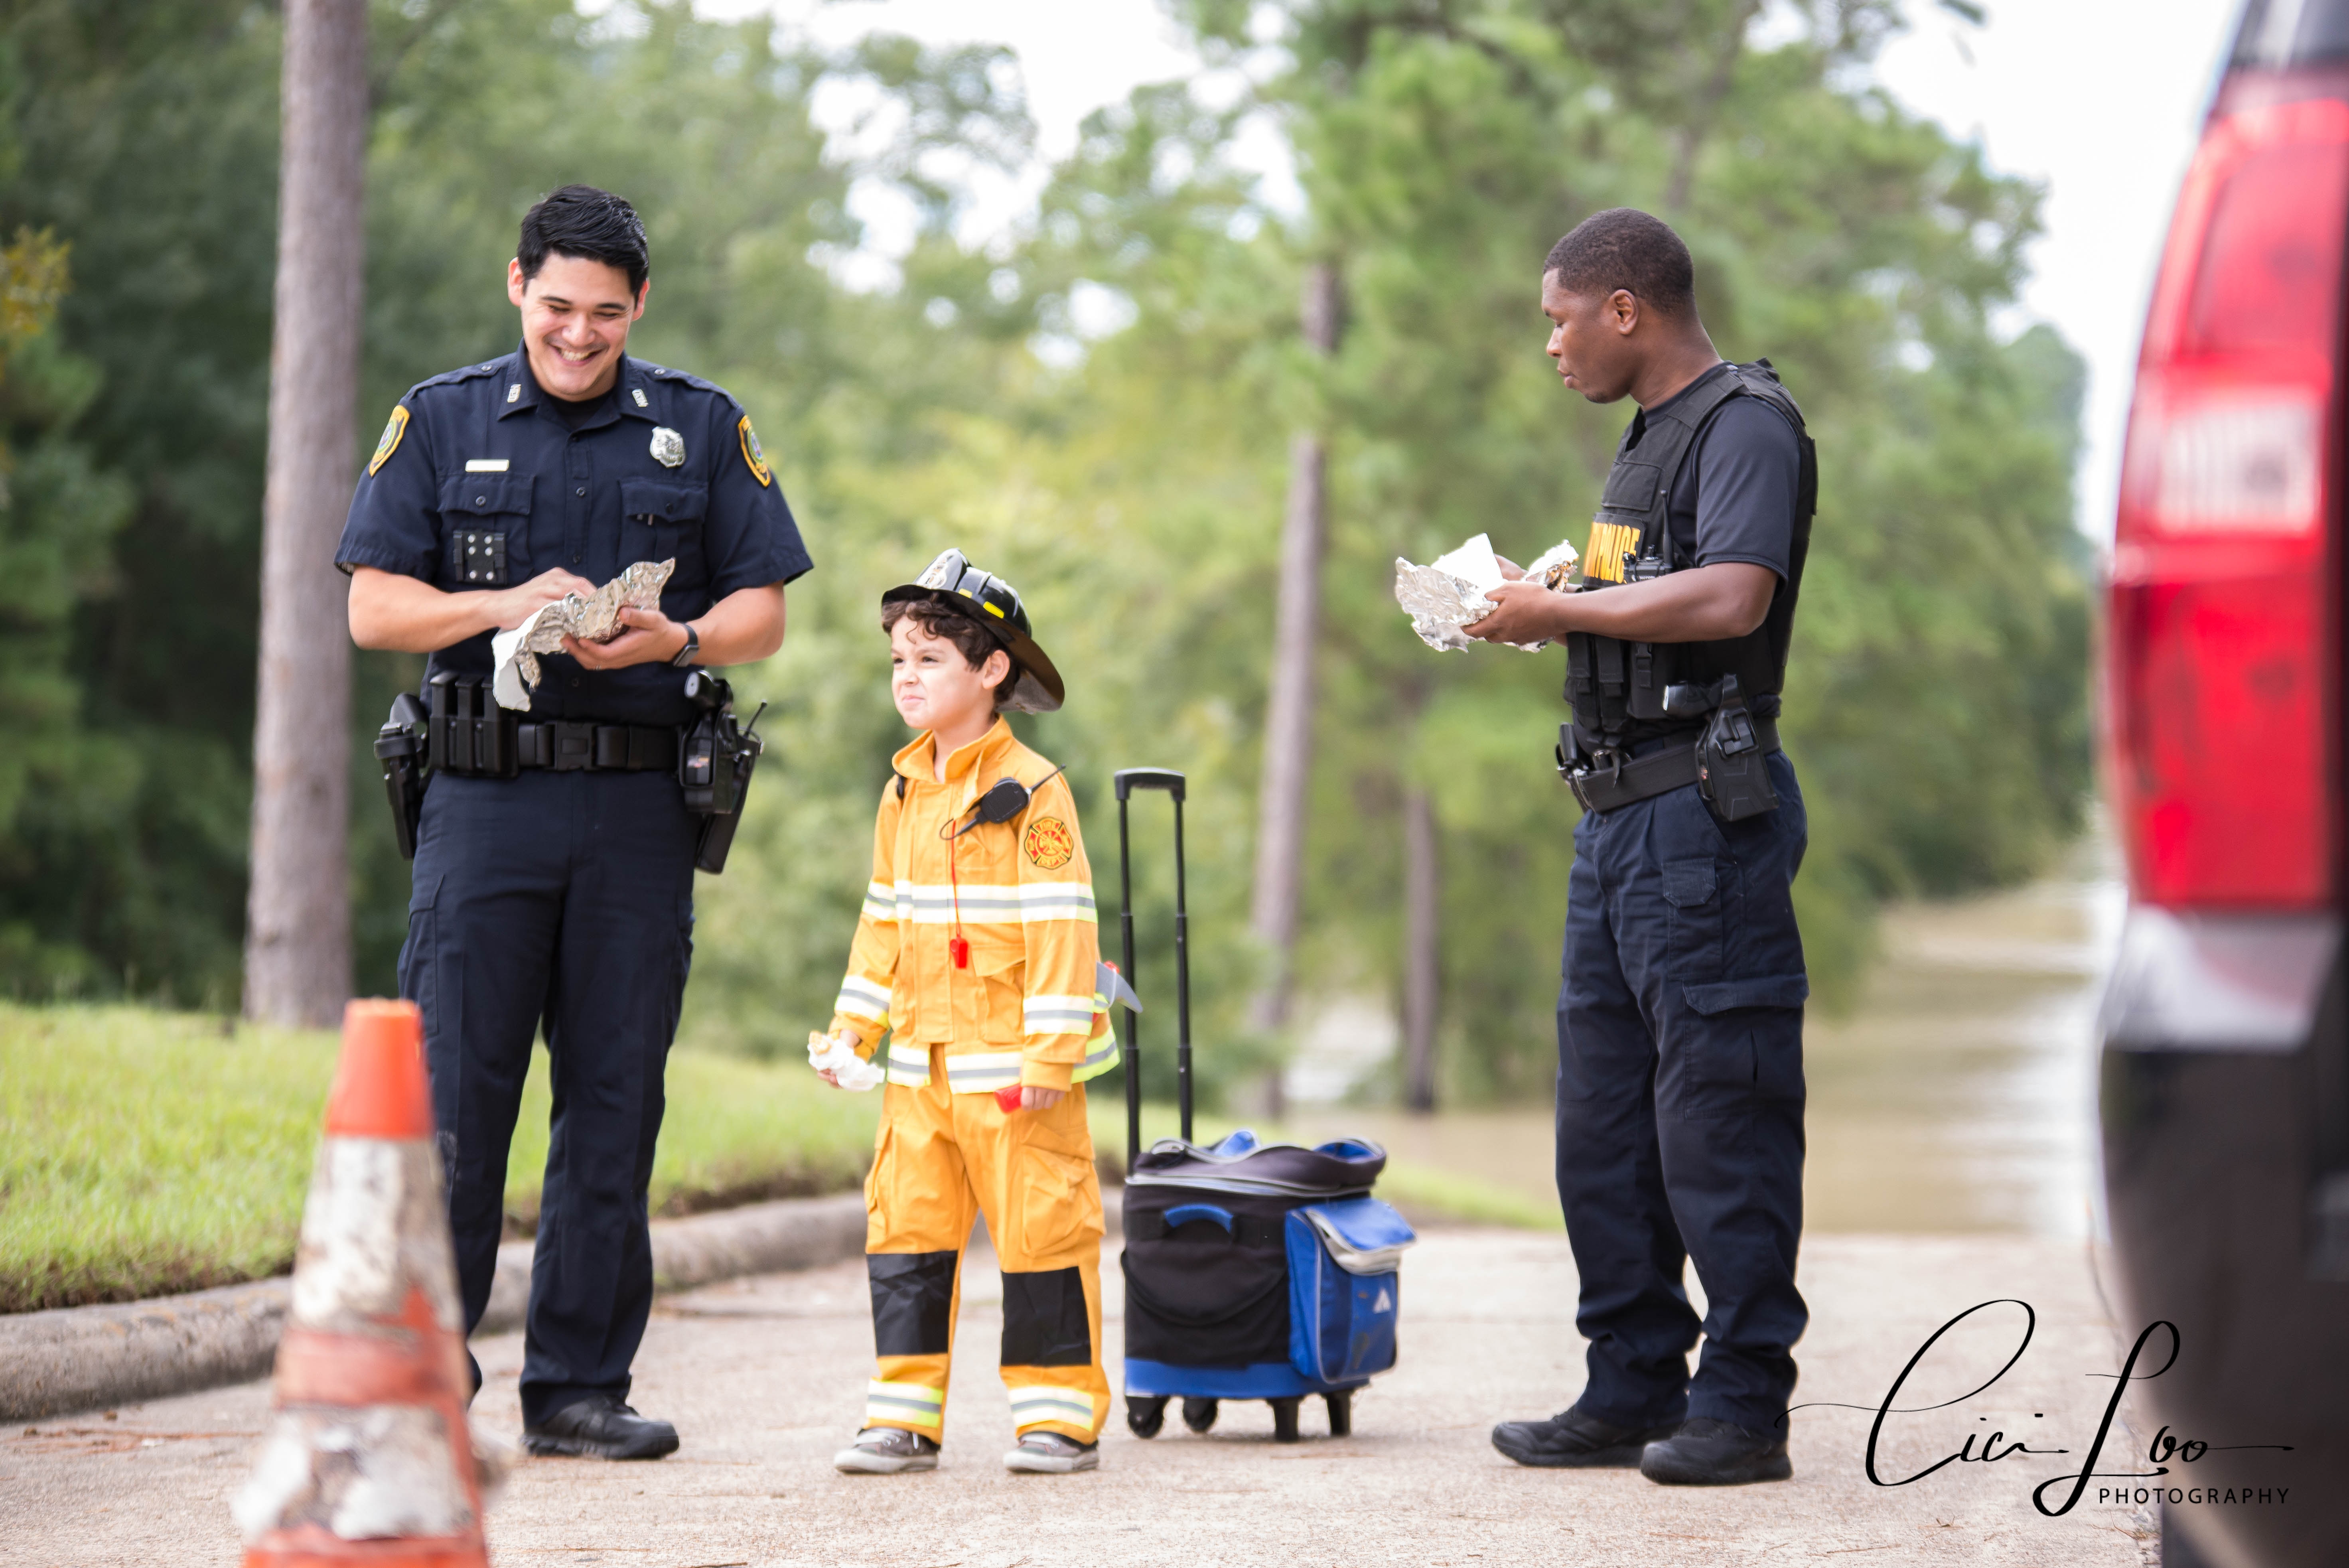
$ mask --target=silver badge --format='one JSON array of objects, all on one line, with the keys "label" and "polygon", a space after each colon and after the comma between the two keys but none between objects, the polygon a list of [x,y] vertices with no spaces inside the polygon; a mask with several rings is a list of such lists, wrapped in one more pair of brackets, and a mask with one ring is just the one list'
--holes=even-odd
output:
[{"label": "silver badge", "polygon": [[663,466],[673,469],[682,465],[686,455],[683,440],[679,432],[668,427],[657,427],[651,435],[650,455]]}]

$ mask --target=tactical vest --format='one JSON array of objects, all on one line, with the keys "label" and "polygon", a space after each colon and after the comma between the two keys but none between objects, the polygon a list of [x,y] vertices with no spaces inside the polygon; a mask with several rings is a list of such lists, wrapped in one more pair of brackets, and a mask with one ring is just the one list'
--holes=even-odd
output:
[{"label": "tactical vest", "polygon": [[1798,407],[1765,358],[1713,374],[1662,412],[1647,412],[1636,449],[1627,428],[1604,488],[1583,563],[1586,593],[1619,583],[1659,578],[1694,563],[1678,559],[1667,517],[1672,485],[1702,431],[1731,397],[1762,397],[1787,418],[1797,436],[1801,460],[1787,573],[1760,627],[1740,638],[1692,643],[1634,642],[1587,633],[1569,633],[1566,696],[1586,749],[1624,745],[1635,723],[1658,733],[1662,723],[1699,723],[1700,715],[1666,714],[1665,693],[1672,686],[1711,686],[1733,674],[1747,699],[1781,692],[1816,497],[1816,451]]}]

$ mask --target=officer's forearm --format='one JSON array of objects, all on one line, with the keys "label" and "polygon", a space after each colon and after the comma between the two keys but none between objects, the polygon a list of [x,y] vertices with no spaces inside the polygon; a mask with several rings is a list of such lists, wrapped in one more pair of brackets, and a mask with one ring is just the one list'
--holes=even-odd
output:
[{"label": "officer's forearm", "polygon": [[690,619],[699,636],[699,650],[694,662],[699,665],[719,666],[754,663],[771,656],[781,646],[785,630],[785,600],[783,584],[775,583],[735,591],[716,603],[705,614]]},{"label": "officer's forearm", "polygon": [[1628,640],[1671,643],[1725,640],[1743,636],[1758,627],[1767,614],[1778,579],[1767,567],[1746,562],[1719,562],[1686,570],[1661,578],[1557,597],[1551,609],[1561,631],[1585,631]]},{"label": "officer's forearm", "polygon": [[497,627],[496,613],[502,595],[475,592],[452,593],[399,573],[358,565],[351,574],[347,612],[353,642],[360,648],[429,654]]}]

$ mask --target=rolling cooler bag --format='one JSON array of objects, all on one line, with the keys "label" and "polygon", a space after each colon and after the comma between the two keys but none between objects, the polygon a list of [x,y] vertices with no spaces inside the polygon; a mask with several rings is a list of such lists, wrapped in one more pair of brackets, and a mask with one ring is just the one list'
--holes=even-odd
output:
[{"label": "rolling cooler bag", "polygon": [[1123,974],[1134,974],[1127,808],[1133,789],[1164,789],[1173,797],[1176,872],[1177,1086],[1181,1134],[1141,1151],[1138,1021],[1129,1006],[1124,1034],[1129,1143],[1123,1214],[1126,1295],[1123,1378],[1129,1429],[1144,1439],[1162,1430],[1168,1399],[1181,1398],[1184,1424],[1195,1433],[1211,1429],[1223,1399],[1265,1399],[1274,1410],[1276,1441],[1297,1441],[1300,1401],[1321,1395],[1333,1437],[1350,1432],[1352,1393],[1395,1363],[1400,1253],[1416,1239],[1401,1214],[1370,1194],[1387,1156],[1370,1140],[1342,1140],[1313,1147],[1263,1143],[1244,1129],[1208,1147],[1194,1142],[1181,773],[1133,769],[1114,775],[1119,806]]}]

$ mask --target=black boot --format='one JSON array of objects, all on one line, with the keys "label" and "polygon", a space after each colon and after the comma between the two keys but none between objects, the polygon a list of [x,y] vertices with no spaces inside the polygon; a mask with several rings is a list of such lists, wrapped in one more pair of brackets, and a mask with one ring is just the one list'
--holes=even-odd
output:
[{"label": "black boot", "polygon": [[1547,1420],[1500,1423],[1491,1432],[1495,1449],[1521,1465],[1544,1468],[1632,1468],[1640,1464],[1644,1444],[1669,1436],[1677,1429],[1673,1424],[1644,1429],[1619,1427],[1571,1408]]},{"label": "black boot", "polygon": [[1640,1472],[1651,1481],[1670,1485],[1731,1485],[1790,1479],[1792,1472],[1784,1430],[1762,1431],[1707,1418],[1696,1418],[1684,1422],[1674,1434],[1649,1445],[1640,1461]]},{"label": "black boot", "polygon": [[679,1437],[671,1423],[645,1418],[611,1394],[596,1394],[570,1404],[524,1429],[525,1446],[533,1456],[592,1457],[611,1460],[645,1460],[660,1458],[677,1450]]}]

